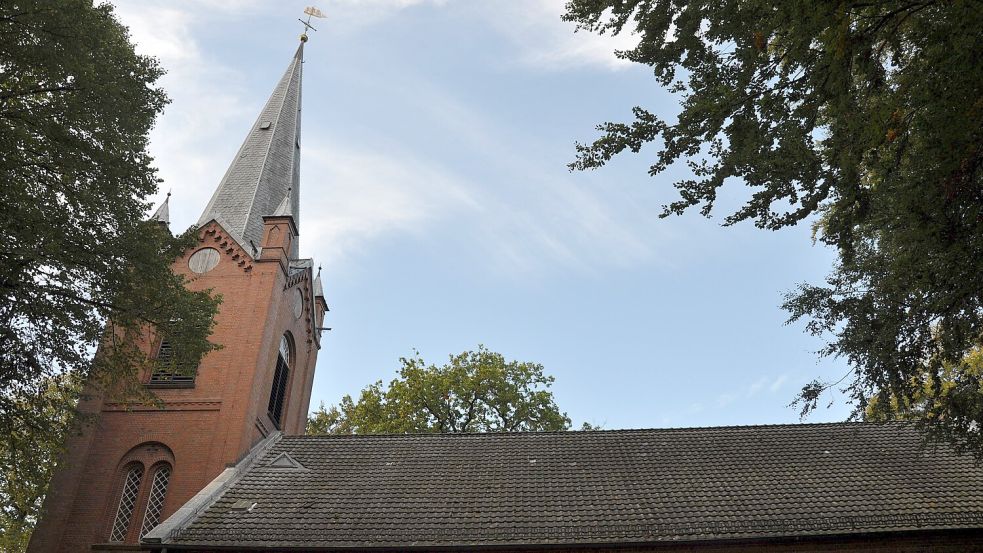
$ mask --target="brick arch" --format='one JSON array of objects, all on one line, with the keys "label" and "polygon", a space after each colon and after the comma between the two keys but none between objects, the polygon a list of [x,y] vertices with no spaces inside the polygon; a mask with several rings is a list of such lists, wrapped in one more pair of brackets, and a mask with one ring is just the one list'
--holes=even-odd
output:
[{"label": "brick arch", "polygon": [[160,462],[169,462],[173,467],[174,461],[174,456],[170,447],[160,441],[154,440],[150,440],[141,443],[130,449],[120,460],[120,466],[133,461],[138,461],[143,463],[145,467],[150,467]]},{"label": "brick arch", "polygon": [[160,441],[146,441],[135,446],[120,458],[114,473],[114,483],[110,501],[105,512],[102,535],[108,541],[112,540],[113,529],[131,470],[135,467],[139,467],[141,471],[134,507],[129,518],[128,527],[123,543],[129,544],[138,542],[152,481],[156,473],[161,467],[166,466],[173,472],[175,464],[174,454],[170,447]]}]

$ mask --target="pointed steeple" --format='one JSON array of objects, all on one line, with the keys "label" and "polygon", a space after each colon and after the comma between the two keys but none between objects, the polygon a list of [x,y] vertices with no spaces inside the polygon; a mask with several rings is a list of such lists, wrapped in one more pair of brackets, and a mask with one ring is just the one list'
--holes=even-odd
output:
[{"label": "pointed steeple", "polygon": [[168,192],[164,200],[155,212],[150,218],[150,220],[154,220],[164,225],[169,225],[170,222],[169,217],[169,199],[172,193]]},{"label": "pointed steeple", "polygon": [[[199,226],[215,219],[248,250],[260,246],[263,235],[263,217],[281,212],[280,205],[287,201],[288,215],[293,216],[295,224],[299,224],[299,170],[300,156],[302,68],[304,42],[302,41],[288,67],[247,136],[198,222]],[[299,257],[296,239],[289,254],[292,259]]]}]

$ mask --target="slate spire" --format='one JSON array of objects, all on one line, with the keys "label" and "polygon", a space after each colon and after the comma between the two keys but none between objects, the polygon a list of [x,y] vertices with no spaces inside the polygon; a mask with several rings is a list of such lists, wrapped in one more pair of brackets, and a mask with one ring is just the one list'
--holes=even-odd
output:
[{"label": "slate spire", "polygon": [[[244,248],[256,255],[263,236],[263,216],[268,216],[284,210],[281,204],[288,202],[287,214],[291,215],[299,229],[299,169],[300,155],[302,70],[304,41],[302,41],[288,67],[253,125],[198,222],[199,227],[214,219],[228,232],[238,239]],[[291,260],[298,257],[297,240],[293,240],[290,255]]]}]

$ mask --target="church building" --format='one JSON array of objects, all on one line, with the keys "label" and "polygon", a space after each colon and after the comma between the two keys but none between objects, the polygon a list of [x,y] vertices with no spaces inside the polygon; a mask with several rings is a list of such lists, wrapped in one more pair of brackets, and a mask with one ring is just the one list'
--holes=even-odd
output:
[{"label": "church building", "polygon": [[[193,289],[212,289],[223,297],[212,340],[223,347],[206,355],[193,375],[156,371],[139,377],[161,400],[154,406],[96,393],[78,407],[94,420],[80,436],[73,437],[55,475],[29,549],[33,553],[150,551],[155,553],[240,551],[245,552],[540,552],[933,551],[983,551],[983,467],[945,446],[923,447],[921,435],[908,425],[855,423],[575,432],[348,436],[303,436],[327,303],[311,259],[300,258],[299,177],[304,37],[199,219],[199,244],[174,262],[173,271],[189,278]],[[150,336],[142,346],[149,354],[164,358],[172,354],[167,340]],[[169,215],[166,201],[153,217],[166,225]]]},{"label": "church building", "polygon": [[[69,440],[67,457],[56,472],[29,550],[36,553],[89,551],[93,544],[133,544],[195,495],[227,467],[236,464],[259,443],[273,434],[298,435],[305,430],[323,317],[327,308],[319,276],[314,273],[312,260],[299,257],[301,94],[304,45],[302,41],[198,221],[199,245],[174,262],[173,271],[187,277],[193,289],[212,289],[223,297],[211,340],[223,347],[206,355],[193,376],[157,372],[139,375],[163,405],[143,405],[100,395],[82,401],[80,411],[95,416],[83,435]],[[165,357],[171,354],[168,342],[157,336],[142,345],[149,354]],[[153,217],[165,224],[169,221],[166,201]]]}]

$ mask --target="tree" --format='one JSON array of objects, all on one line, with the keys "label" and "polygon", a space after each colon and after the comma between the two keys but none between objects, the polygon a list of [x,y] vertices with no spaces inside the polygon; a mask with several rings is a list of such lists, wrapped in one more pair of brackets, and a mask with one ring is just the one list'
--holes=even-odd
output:
[{"label": "tree", "polygon": [[49,432],[34,432],[30,427],[8,428],[0,437],[0,550],[13,553],[26,550],[33,529],[40,515],[43,499],[58,457],[62,450],[64,436],[68,434],[74,422],[70,411],[65,409],[65,404],[70,404],[79,392],[82,384],[67,373],[59,378],[63,381],[50,380],[42,393],[43,411],[40,415],[48,422]]},{"label": "tree", "polygon": [[[973,413],[968,417],[961,414],[963,410],[979,409],[978,397],[983,391],[983,348],[973,348],[959,363],[944,363],[940,372],[936,375],[927,367],[919,374],[914,376],[910,384],[915,391],[910,398],[901,398],[893,396],[871,398],[866,407],[865,418],[872,421],[907,420],[948,420],[961,421],[967,424],[979,417],[980,413]],[[961,429],[955,424],[950,424],[942,428],[954,428],[964,433],[971,429]]]},{"label": "tree", "polygon": [[[800,2],[777,3],[760,1],[685,2],[626,0],[569,0],[564,18],[587,30],[603,33],[637,32],[639,45],[618,55],[652,67],[659,83],[682,95],[678,119],[670,122],[643,108],[634,108],[634,122],[600,124],[602,135],[590,144],[578,144],[573,170],[596,169],[626,150],[637,153],[650,141],[659,147],[649,174],[655,176],[683,161],[693,174],[673,184],[681,197],[663,208],[662,217],[696,208],[709,217],[721,186],[742,183],[752,192],[749,201],[724,219],[725,226],[749,220],[762,229],[778,229],[811,220],[817,240],[836,249],[839,257],[824,285],[802,284],[784,299],[791,321],[807,319],[807,331],[828,338],[819,354],[845,357],[851,366],[847,389],[855,406],[854,417],[862,417],[870,397],[912,399],[921,392],[912,379],[926,370],[936,376],[947,365],[959,371],[959,360],[983,341],[983,68],[982,5],[966,1]],[[983,395],[973,394],[943,418],[922,420],[960,446],[983,452]],[[830,383],[816,381],[805,387],[799,397],[807,414]]]},{"label": "tree", "polygon": [[554,377],[545,375],[543,366],[535,363],[508,361],[501,355],[480,346],[477,350],[450,356],[449,363],[442,366],[426,365],[420,356],[399,359],[402,365],[398,378],[392,380],[387,388],[379,381],[363,389],[357,403],[348,395],[342,398],[340,405],[325,409],[323,404],[309,417],[307,434],[357,434],[526,431],[556,431],[569,429],[571,421],[555,404],[550,387],[554,381]]},{"label": "tree", "polygon": [[[207,340],[218,301],[206,292],[190,292],[169,265],[196,240],[194,228],[176,238],[160,223],[146,221],[150,195],[157,191],[158,179],[146,150],[149,130],[167,101],[164,92],[154,84],[163,73],[155,59],[136,55],[125,28],[115,18],[110,4],[94,6],[90,0],[17,0],[0,4],[0,183],[0,366],[0,423],[4,460],[36,459],[34,444],[60,443],[81,388],[73,383],[87,382],[90,388],[142,393],[131,377],[153,362],[136,344],[152,327],[167,333],[177,366],[195,366],[202,355],[214,347]],[[3,492],[3,513],[26,503]],[[16,474],[31,467],[4,467]]]}]

